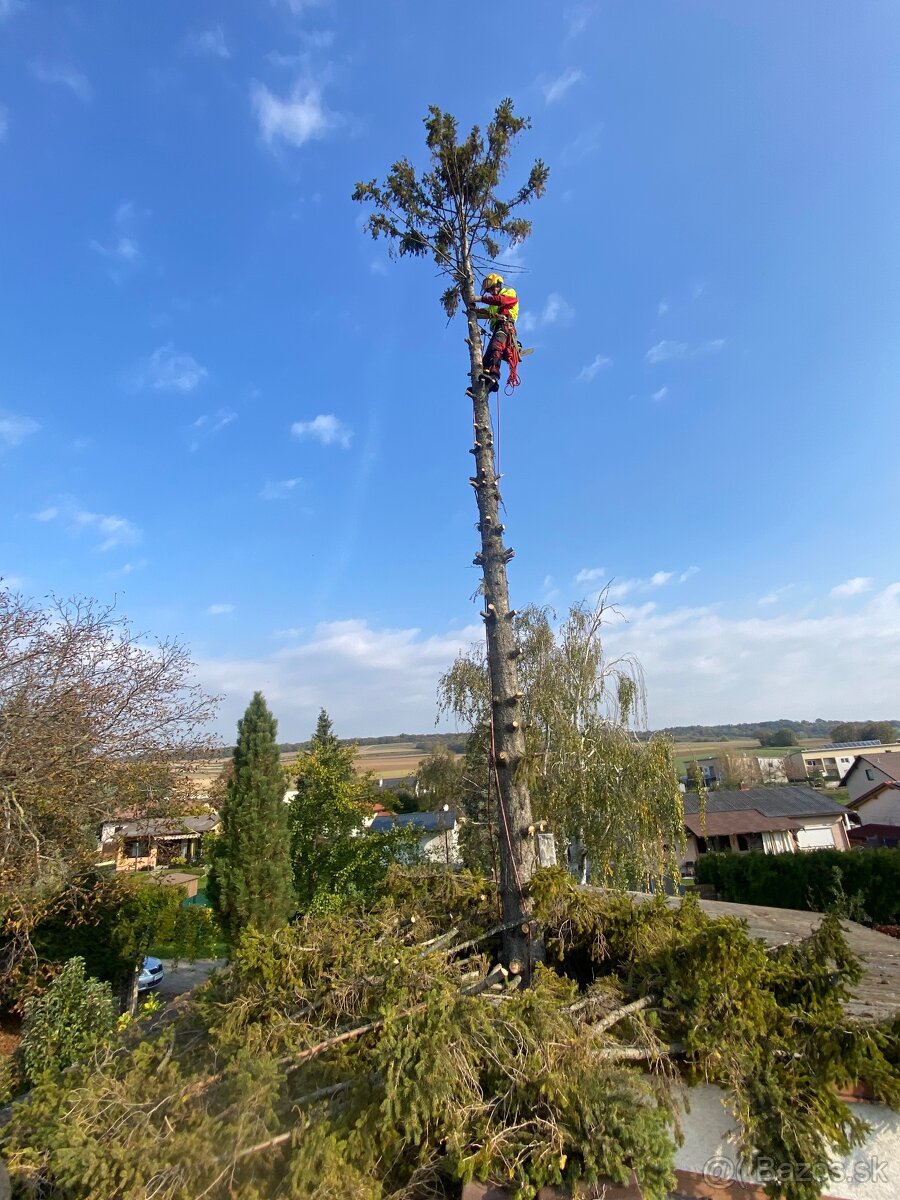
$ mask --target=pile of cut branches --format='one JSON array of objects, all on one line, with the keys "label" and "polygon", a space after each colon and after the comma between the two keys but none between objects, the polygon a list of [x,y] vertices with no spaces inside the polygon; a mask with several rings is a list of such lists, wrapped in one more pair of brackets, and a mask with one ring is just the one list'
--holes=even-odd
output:
[{"label": "pile of cut branches", "polygon": [[[744,1153],[779,1154],[778,1162],[820,1162],[823,1150],[842,1151],[862,1137],[864,1129],[836,1099],[834,1085],[862,1077],[898,1102],[896,1031],[853,1023],[843,1013],[843,999],[859,972],[834,922],[800,946],[769,952],[734,921],[712,921],[689,903],[678,909],[575,889],[562,871],[536,877],[535,907],[557,965],[539,969],[527,990],[497,966],[496,895],[481,878],[408,870],[392,877],[378,909],[311,918],[271,936],[247,935],[228,969],[145,1028],[62,1076],[50,1076],[15,1107],[0,1147],[21,1193],[57,1197],[309,1197],[379,1200],[458,1195],[460,1181],[477,1178],[507,1183],[524,1198],[543,1185],[610,1178],[626,1183],[633,1169],[648,1200],[662,1200],[670,1187],[680,1094],[678,1065],[731,1089]],[[782,1188],[790,1200],[810,1200],[816,1193],[799,1173]]]}]

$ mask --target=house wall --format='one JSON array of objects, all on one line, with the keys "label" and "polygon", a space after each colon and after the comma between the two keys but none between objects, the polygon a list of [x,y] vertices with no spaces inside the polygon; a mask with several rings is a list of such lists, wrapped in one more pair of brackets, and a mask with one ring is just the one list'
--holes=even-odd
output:
[{"label": "house wall", "polygon": [[855,810],[864,824],[870,823],[900,826],[900,788],[887,788],[878,795],[871,798],[859,806]]},{"label": "house wall", "polygon": [[440,864],[445,864],[449,861],[449,865],[461,865],[458,841],[458,824],[452,829],[447,831],[446,835],[442,832],[423,836],[420,841],[420,849],[428,861]]},{"label": "house wall", "polygon": [[[847,791],[849,800],[855,800],[879,784],[890,780],[892,776],[874,764],[863,762],[847,783]],[[898,754],[898,767],[900,767],[900,754]]]},{"label": "house wall", "polygon": [[[676,1151],[675,1170],[700,1177],[705,1186],[697,1195],[721,1197],[725,1200],[740,1193],[726,1188],[728,1178],[748,1184],[764,1182],[762,1176],[743,1171],[738,1165],[735,1147],[727,1137],[734,1124],[723,1091],[707,1084],[688,1089],[689,1111],[681,1114],[684,1142]],[[850,1154],[834,1163],[834,1173],[823,1188],[825,1196],[848,1200],[896,1200],[900,1193],[900,1113],[882,1105],[852,1102],[849,1109],[872,1127],[866,1142]],[[749,1189],[742,1195],[754,1195]]]},{"label": "house wall", "polygon": [[[849,850],[849,841],[842,819],[838,817],[832,821],[820,818],[810,819],[803,822],[802,830],[797,831],[797,843],[801,850],[810,849],[835,848],[839,850]],[[809,833],[806,838],[799,836],[803,833]]]}]

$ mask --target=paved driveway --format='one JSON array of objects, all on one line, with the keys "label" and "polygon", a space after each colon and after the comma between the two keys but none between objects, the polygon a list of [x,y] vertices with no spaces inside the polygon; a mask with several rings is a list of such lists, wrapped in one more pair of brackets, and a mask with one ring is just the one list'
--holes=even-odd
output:
[{"label": "paved driveway", "polygon": [[199,959],[192,963],[182,960],[176,968],[172,966],[171,960],[162,960],[164,965],[164,976],[162,982],[154,991],[162,997],[171,998],[189,991],[207,979],[213,970],[225,965],[227,959]]}]

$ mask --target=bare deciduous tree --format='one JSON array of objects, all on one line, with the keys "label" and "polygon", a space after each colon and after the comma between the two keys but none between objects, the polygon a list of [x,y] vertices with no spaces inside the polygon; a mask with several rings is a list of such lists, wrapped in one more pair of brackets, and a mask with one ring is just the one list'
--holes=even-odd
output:
[{"label": "bare deciduous tree", "polygon": [[190,788],[190,762],[212,747],[203,732],[217,704],[192,679],[192,665],[187,650],[175,640],[152,641],[136,633],[115,609],[88,599],[52,600],[41,606],[6,590],[0,592],[0,918],[10,938],[0,957],[0,979],[22,949],[34,924],[64,893],[68,883],[96,858],[99,823],[117,810],[128,809],[145,816],[180,808]]}]

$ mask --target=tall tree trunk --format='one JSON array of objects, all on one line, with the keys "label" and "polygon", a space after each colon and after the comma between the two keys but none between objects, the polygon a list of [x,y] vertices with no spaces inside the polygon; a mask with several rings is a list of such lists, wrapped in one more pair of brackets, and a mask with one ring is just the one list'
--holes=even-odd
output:
[{"label": "tall tree trunk", "polygon": [[505,923],[517,922],[516,927],[504,933],[504,955],[508,963],[518,962],[527,977],[534,962],[544,960],[543,943],[536,926],[531,922],[531,902],[527,886],[537,866],[537,840],[529,829],[533,824],[529,789],[520,769],[526,752],[517,665],[518,651],[509,599],[506,565],[514,552],[505,546],[499,514],[499,479],[495,471],[488,388],[480,377],[483,366],[481,335],[475,314],[475,291],[472,264],[465,253],[461,290],[467,314],[473,404],[475,473],[471,480],[478,504],[481,550],[476,559],[483,571],[487,654],[492,698],[493,742],[489,761],[498,798],[498,837],[502,910]]}]

